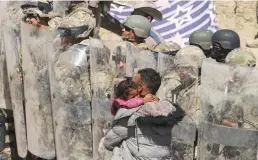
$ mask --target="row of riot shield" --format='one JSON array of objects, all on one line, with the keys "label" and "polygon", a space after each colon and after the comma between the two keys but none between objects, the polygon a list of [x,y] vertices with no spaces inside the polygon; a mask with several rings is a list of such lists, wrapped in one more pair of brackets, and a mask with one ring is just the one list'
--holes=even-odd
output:
[{"label": "row of riot shield", "polygon": [[[199,97],[201,98],[200,121],[198,151],[198,159],[242,159],[253,160],[257,155],[257,108],[255,101],[257,94],[257,68],[231,67],[207,60],[203,63],[201,84],[196,70],[185,68],[179,68],[174,64],[174,53],[156,52],[138,48],[130,42],[120,42],[113,56],[100,40],[92,38],[85,40],[81,43],[72,45],[62,43],[62,38],[49,31],[43,31],[29,25],[21,23],[21,33],[7,23],[1,28],[6,60],[8,77],[15,123],[16,135],[19,156],[24,158],[27,154],[27,150],[39,157],[46,159],[52,159],[56,157],[61,160],[78,159],[110,159],[110,154],[104,147],[102,142],[107,129],[111,126],[112,120],[110,109],[115,85],[126,76],[132,77],[142,68],[153,68],[161,74],[162,79],[161,86],[156,95],[161,99],[167,99],[178,104],[186,111],[187,115],[180,123],[174,126],[172,130],[171,153],[171,159],[193,159],[194,155],[196,136],[196,123]],[[224,126],[223,122],[231,122],[235,127]],[[198,92],[201,85],[201,93]]]},{"label": "row of riot shield", "polygon": [[220,160],[224,159],[237,160],[256,160],[258,155],[258,111],[257,103],[256,101],[258,97],[258,69],[256,68],[236,66],[231,66],[224,64],[218,63],[209,59],[208,59],[203,62],[201,80],[201,90],[200,94],[201,98],[201,113],[200,117],[201,123],[199,133],[199,160],[211,160],[216,159]]},{"label": "row of riot shield", "polygon": [[[177,93],[172,93],[180,86],[184,86],[178,74],[177,68],[174,63],[174,56],[177,51],[172,49],[167,52],[157,52],[149,50],[137,48],[135,45],[129,42],[121,42],[117,48],[113,59],[115,62],[116,73],[118,73],[117,78],[125,77],[133,77],[140,69],[149,68],[154,69],[159,72],[162,78],[161,85],[156,95],[161,99],[166,99],[172,102],[172,99],[177,97],[179,94],[179,89]],[[183,121],[173,127],[172,131],[171,152],[171,159],[193,159],[194,155],[194,144],[196,137],[196,127],[194,122],[191,118],[187,117],[183,119]],[[197,88],[195,89],[198,77],[198,72],[196,71],[193,73],[195,74],[193,83],[194,83],[193,87],[196,92]],[[194,102],[191,106],[196,105]],[[174,103],[178,100],[174,99]]]}]

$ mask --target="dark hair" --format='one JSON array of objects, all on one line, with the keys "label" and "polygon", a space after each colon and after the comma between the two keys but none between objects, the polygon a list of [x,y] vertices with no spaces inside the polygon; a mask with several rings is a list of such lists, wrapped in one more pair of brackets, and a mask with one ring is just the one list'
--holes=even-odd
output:
[{"label": "dark hair", "polygon": [[153,69],[151,68],[146,68],[141,70],[140,71],[139,69],[138,74],[140,74],[141,78],[141,82],[145,83],[150,91],[152,95],[153,94],[157,94],[156,93],[158,90],[161,84],[161,78],[160,74]]},{"label": "dark hair", "polygon": [[116,98],[120,98],[126,100],[128,96],[129,91],[132,89],[137,89],[137,87],[134,82],[133,82],[131,77],[126,77],[126,80],[121,81],[115,88],[115,96]]}]

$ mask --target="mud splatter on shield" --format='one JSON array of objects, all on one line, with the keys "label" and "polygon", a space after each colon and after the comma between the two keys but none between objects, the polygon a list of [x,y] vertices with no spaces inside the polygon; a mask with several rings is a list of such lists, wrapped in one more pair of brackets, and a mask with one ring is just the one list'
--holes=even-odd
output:
[{"label": "mud splatter on shield", "polygon": [[91,38],[90,41],[90,63],[91,79],[92,101],[92,109],[93,131],[93,159],[104,159],[107,155],[107,151],[102,147],[104,147],[102,143],[100,143],[102,138],[103,138],[105,133],[111,125],[112,121],[111,109],[111,100],[113,96],[114,80],[114,71],[109,62],[110,58],[110,54],[109,50],[105,47],[101,41],[97,39]]},{"label": "mud splatter on shield", "polygon": [[56,149],[57,155],[57,159],[63,160],[78,159],[92,159],[92,143],[91,120],[90,91],[89,86],[90,85],[88,66],[89,68],[89,63],[87,59],[88,45],[84,44],[76,44],[70,47],[64,44],[58,44],[59,40],[55,41],[51,40],[48,44],[48,52],[51,90],[52,98],[51,96],[53,115],[54,120],[55,138]]},{"label": "mud splatter on shield", "polygon": [[22,76],[21,51],[20,37],[20,33],[13,29],[12,26],[7,25],[3,25],[2,28],[2,37],[6,56],[7,72],[9,82],[11,97],[12,107],[15,126],[15,130],[17,147],[19,156],[23,158],[26,157],[27,153],[27,139],[26,134],[25,117],[25,113],[23,103],[24,98],[23,89],[23,85],[21,80]]},{"label": "mud splatter on shield", "polygon": [[30,25],[26,24],[22,22],[21,25],[22,52],[23,54],[22,59],[22,63],[24,74],[24,91],[25,99],[27,132],[28,138],[28,150],[33,154],[39,157],[47,159],[53,159],[55,155],[54,135],[53,126],[51,102],[50,89],[48,73],[48,65],[46,52],[44,51],[45,47],[45,38],[44,31],[39,31],[39,29]]},{"label": "mud splatter on shield", "polygon": [[135,73],[136,74],[138,70],[146,68],[152,68],[156,70],[157,66],[157,64],[158,54],[153,52],[149,50],[140,49],[138,48],[133,44],[129,42],[125,42],[126,44],[125,53],[126,51],[126,76],[131,77],[133,77]]},{"label": "mud splatter on shield", "polygon": [[220,159],[218,160],[226,159],[235,160],[239,159],[252,160],[257,159],[258,125],[257,127],[258,118],[257,109],[258,83],[257,85],[258,77],[258,69],[256,68],[235,66],[230,66],[212,61],[208,59],[204,61],[202,68],[201,91],[201,100],[202,104],[201,109],[201,126],[199,136],[199,159],[202,160]]},{"label": "mud splatter on shield", "polygon": [[160,74],[162,78],[161,86],[156,94],[160,99],[162,99],[166,98],[170,100],[172,100],[171,90],[172,90],[179,85],[179,82],[176,81],[174,77],[175,73],[176,72],[173,72],[175,66],[174,63],[174,55],[173,55],[160,52],[158,54],[158,63],[157,70]]},{"label": "mud splatter on shield", "polygon": [[[192,86],[189,84],[182,83],[188,80],[181,79],[179,75],[179,70],[184,72],[187,75],[189,75],[189,69],[179,69],[174,63],[174,58],[176,51],[173,55],[169,54],[162,53],[162,52],[158,53],[158,65],[157,69],[161,75],[162,79],[161,85],[156,95],[161,99],[166,99],[173,103],[178,105],[184,109],[189,110],[187,107],[192,107],[196,105],[193,103],[186,105],[180,102],[185,100],[189,101],[189,95],[185,94],[188,90],[188,88],[195,88],[194,91],[196,91],[195,85]],[[196,126],[193,120],[187,116],[180,123],[174,126],[172,130],[171,153],[171,159],[179,159],[192,160],[194,156],[194,142],[196,138]],[[195,78],[192,83],[196,84]],[[197,74],[193,77],[198,78]]]}]

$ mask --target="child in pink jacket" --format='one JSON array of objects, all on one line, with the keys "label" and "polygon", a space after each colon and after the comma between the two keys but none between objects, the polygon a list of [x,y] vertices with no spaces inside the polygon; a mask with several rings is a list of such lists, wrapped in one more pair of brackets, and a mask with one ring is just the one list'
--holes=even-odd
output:
[{"label": "child in pink jacket", "polygon": [[131,78],[127,78],[127,79],[120,82],[115,89],[115,97],[113,100],[111,110],[112,115],[116,115],[116,114],[120,107],[121,108],[125,108],[129,109],[138,107],[142,105],[147,102],[151,102],[157,100],[157,98],[151,94],[146,95],[144,98],[142,98],[138,97],[139,93],[137,88],[139,87],[135,85]]}]

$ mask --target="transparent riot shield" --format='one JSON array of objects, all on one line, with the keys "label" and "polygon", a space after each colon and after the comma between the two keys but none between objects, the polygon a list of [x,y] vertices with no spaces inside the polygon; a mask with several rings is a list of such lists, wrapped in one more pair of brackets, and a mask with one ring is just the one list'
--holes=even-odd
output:
[{"label": "transparent riot shield", "polygon": [[48,64],[46,52],[44,51],[46,38],[44,31],[39,31],[39,29],[30,25],[26,24],[22,22],[21,25],[22,54],[22,64],[24,75],[23,79],[24,83],[25,106],[26,110],[26,119],[28,143],[28,150],[33,154],[39,157],[46,159],[53,159],[55,156],[55,152],[54,135],[52,114],[50,89],[48,73]]},{"label": "transparent riot shield", "polygon": [[2,37],[6,58],[7,76],[9,81],[9,85],[11,97],[12,106],[15,128],[16,142],[18,151],[18,155],[23,158],[25,158],[27,154],[27,142],[26,131],[25,116],[24,103],[23,105],[24,99],[23,87],[22,78],[21,49],[20,34],[17,30],[13,29],[11,25],[7,25],[11,23],[6,22],[2,27]]},{"label": "transparent riot shield", "polygon": [[109,64],[110,57],[110,53],[107,47],[103,45],[101,41],[97,39],[91,38],[90,41],[90,63],[91,79],[92,101],[92,109],[93,131],[93,159],[107,159],[107,152],[104,148],[103,143],[101,143],[101,139],[104,137],[105,133],[111,125],[112,121],[111,109],[111,105],[113,96],[114,80],[115,76],[114,75],[114,71],[113,67]]},{"label": "transparent riot shield", "polygon": [[49,70],[51,90],[52,97],[51,98],[54,122],[56,151],[58,160],[82,159],[92,159],[92,141],[91,120],[90,89],[89,64],[87,59],[88,45],[84,44],[76,44],[72,46],[68,46],[65,44],[57,43],[58,41],[49,41],[47,45],[49,64]]},{"label": "transparent riot shield", "polygon": [[121,79],[123,79],[126,75],[126,54],[125,50],[127,42],[125,41],[118,43],[117,47],[115,49],[112,59],[113,60],[115,64],[115,68],[116,78]]},{"label": "transparent riot shield", "polygon": [[133,77],[135,73],[136,74],[138,70],[146,68],[151,68],[156,70],[157,66],[157,64],[158,54],[151,51],[138,48],[133,44],[129,42],[126,42],[126,50],[125,48],[126,56],[126,76],[129,77]]},{"label": "transparent riot shield", "polygon": [[171,99],[172,99],[171,95],[171,91],[179,85],[179,81],[176,80],[179,79],[179,78],[175,72],[173,71],[175,66],[174,63],[174,54],[170,54],[159,52],[158,55],[158,61],[157,70],[160,74],[162,78],[161,86],[156,94],[160,99],[166,99],[164,98]]},{"label": "transparent riot shield", "polygon": [[207,59],[203,63],[202,67],[201,86],[201,123],[199,135],[199,154],[198,158],[201,160],[207,160],[216,159],[220,160],[224,159],[237,160],[252,160],[257,159],[258,128],[257,124],[258,120],[257,108],[258,84],[257,85],[258,77],[258,69],[256,68],[235,66],[230,66]]},{"label": "transparent riot shield", "polygon": [[[1,35],[0,39],[1,45],[0,43],[1,48],[0,59],[0,105],[1,103],[0,108],[11,110],[12,110],[11,99],[9,87],[8,76],[7,77],[6,61],[3,37]],[[4,25],[3,24],[4,20],[7,16],[7,13],[5,13],[0,16],[0,24]],[[4,11],[8,10],[7,9],[6,2],[0,2],[1,7],[0,8],[1,9]]]},{"label": "transparent riot shield", "polygon": [[53,12],[58,14],[58,15],[62,17],[65,16],[65,12],[67,8],[68,7],[70,2],[68,1],[55,1],[51,2],[53,3]]},{"label": "transparent riot shield", "polygon": [[10,92],[8,79],[6,65],[6,58],[4,46],[4,42],[5,41],[1,40],[1,44],[0,61],[0,105],[1,103],[0,108],[1,108],[9,110],[12,110],[11,99],[11,97]]},{"label": "transparent riot shield", "polygon": [[172,159],[194,159],[194,147],[195,149],[194,143],[196,139],[196,127],[198,124],[198,69],[190,66],[184,65],[186,66],[175,66],[162,78],[165,78],[163,82],[165,88],[167,84],[168,89],[169,87],[169,92],[165,93],[166,98],[174,104],[177,105],[184,110],[186,115],[182,121],[177,125],[173,128],[172,132],[171,155]]}]

